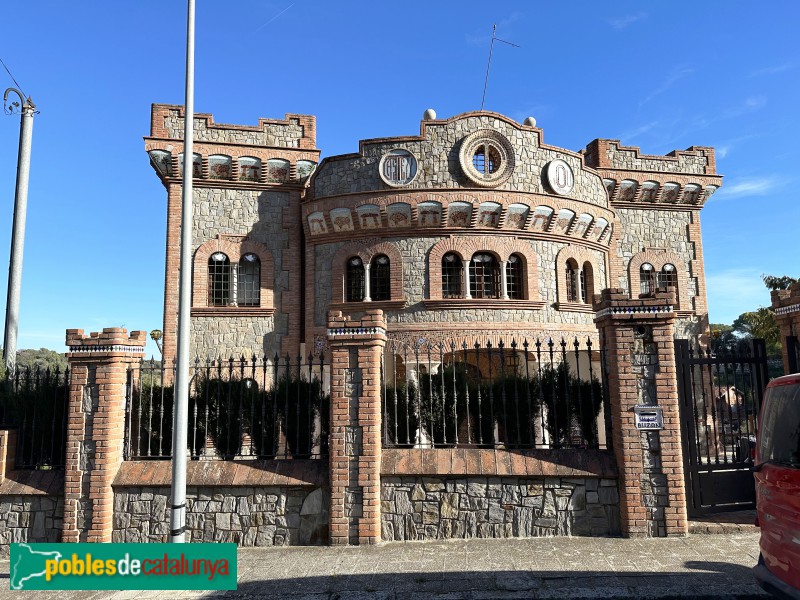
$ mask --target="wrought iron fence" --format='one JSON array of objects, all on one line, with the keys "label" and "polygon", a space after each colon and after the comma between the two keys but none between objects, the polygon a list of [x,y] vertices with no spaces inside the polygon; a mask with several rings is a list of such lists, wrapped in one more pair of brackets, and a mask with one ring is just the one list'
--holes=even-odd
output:
[{"label": "wrought iron fence", "polygon": [[607,397],[602,384],[602,351],[593,347],[591,339],[558,342],[549,338],[544,340],[492,344],[443,342],[426,343],[422,340],[413,345],[390,341],[384,354],[383,373],[383,445],[390,447],[606,448],[609,411]]},{"label": "wrought iron fence", "polygon": [[19,368],[0,379],[0,428],[16,430],[15,468],[48,470],[65,468],[66,421],[69,392],[69,371],[36,368]]},{"label": "wrought iron fence", "polygon": [[[245,358],[222,360],[196,360],[190,368],[190,385],[188,439],[188,451],[193,459],[205,460],[220,459],[318,458],[327,455],[327,440],[329,416],[329,383],[330,369],[321,356],[276,357],[269,359]],[[162,384],[168,380],[164,367],[151,360],[143,362],[139,370],[129,370],[126,422],[125,459],[168,458],[172,456],[172,437],[174,386]]]},{"label": "wrought iron fence", "polygon": [[791,374],[800,372],[800,343],[797,336],[786,336],[785,341],[786,346],[785,351],[788,358],[788,372],[785,374]]},{"label": "wrought iron fence", "polygon": [[698,464],[728,465],[734,463],[751,463],[751,452],[755,446],[755,437],[762,396],[768,380],[766,351],[763,340],[753,340],[749,346],[708,350],[695,348],[684,340],[677,340],[676,362],[683,408],[682,420],[690,441],[690,453]]}]

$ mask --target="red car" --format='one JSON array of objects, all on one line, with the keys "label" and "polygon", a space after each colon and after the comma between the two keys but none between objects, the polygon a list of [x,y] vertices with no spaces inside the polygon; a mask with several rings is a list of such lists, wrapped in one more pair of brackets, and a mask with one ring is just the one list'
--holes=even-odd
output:
[{"label": "red car", "polygon": [[754,472],[756,483],[758,518],[761,530],[759,561],[753,572],[760,586],[777,597],[800,599],[800,373],[775,379],[768,384],[760,417]]}]

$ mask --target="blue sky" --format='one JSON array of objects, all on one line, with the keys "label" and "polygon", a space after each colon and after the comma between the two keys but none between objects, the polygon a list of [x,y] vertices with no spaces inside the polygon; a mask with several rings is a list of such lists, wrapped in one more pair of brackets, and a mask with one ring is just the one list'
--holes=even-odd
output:
[{"label": "blue sky", "polygon": [[[761,6],[750,1],[662,2],[314,2],[231,0],[225,3],[197,0],[196,107],[224,123],[256,124],[258,117],[280,118],[287,112],[316,114],[322,156],[356,151],[361,138],[416,134],[423,111],[432,106],[441,118],[480,108],[492,23],[498,24],[497,36],[520,45],[520,49],[496,43],[485,107],[519,120],[534,115],[548,143],[578,151],[594,138],[613,138],[656,155],[698,144],[715,146],[724,185],[701,212],[711,322],[731,322],[738,314],[770,303],[760,273],[800,275],[795,245],[800,211],[795,193],[800,97],[800,2],[784,0]],[[41,111],[35,118],[18,347],[49,347],[63,352],[65,328],[96,330],[110,325],[149,330],[162,327],[165,192],[148,164],[141,137],[148,134],[151,102],[183,104],[185,1],[143,0],[125,3],[43,1],[5,6],[0,24],[0,56]],[[5,266],[10,248],[19,117],[0,115],[0,255]],[[6,270],[2,271],[0,310],[5,314]],[[13,84],[4,71],[0,73],[0,91]]]}]

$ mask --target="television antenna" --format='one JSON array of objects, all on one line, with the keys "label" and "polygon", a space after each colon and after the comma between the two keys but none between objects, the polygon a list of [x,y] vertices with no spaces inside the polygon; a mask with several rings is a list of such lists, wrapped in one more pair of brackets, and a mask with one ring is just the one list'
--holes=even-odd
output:
[{"label": "television antenna", "polygon": [[481,106],[480,110],[483,111],[484,107],[486,92],[487,87],[492,56],[493,47],[495,40],[517,48],[521,47],[521,46],[505,40],[496,37],[496,24],[494,24],[493,29],[488,60],[485,81],[483,90],[483,94]]}]

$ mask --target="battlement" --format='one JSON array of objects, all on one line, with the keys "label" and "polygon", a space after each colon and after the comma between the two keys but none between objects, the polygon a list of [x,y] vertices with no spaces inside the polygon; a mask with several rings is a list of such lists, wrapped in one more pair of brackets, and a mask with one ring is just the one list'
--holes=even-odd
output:
[{"label": "battlement", "polygon": [[[310,150],[316,149],[316,116],[285,113],[285,120],[273,120],[260,118],[257,126],[220,124],[215,122],[212,114],[195,113],[194,118],[194,141],[199,142],[253,146],[292,148]],[[185,120],[185,114],[183,105],[152,104],[151,113],[151,138],[182,140]]]},{"label": "battlement", "polygon": [[714,149],[710,147],[698,146],[692,146],[685,150],[675,150],[663,156],[642,154],[640,148],[631,146],[622,146],[619,140],[596,139],[589,143],[584,151],[585,160],[587,165],[599,170],[604,169],[613,169],[665,173],[705,175],[717,175]]}]

